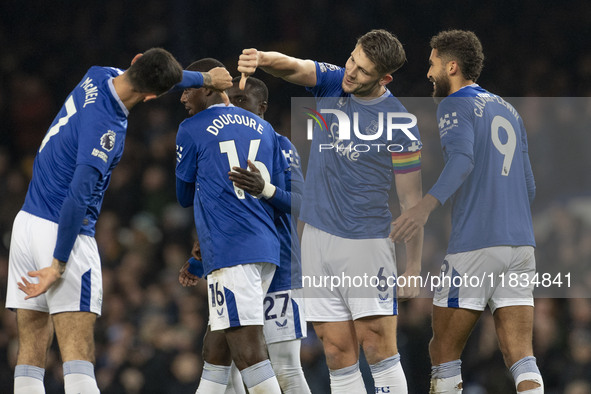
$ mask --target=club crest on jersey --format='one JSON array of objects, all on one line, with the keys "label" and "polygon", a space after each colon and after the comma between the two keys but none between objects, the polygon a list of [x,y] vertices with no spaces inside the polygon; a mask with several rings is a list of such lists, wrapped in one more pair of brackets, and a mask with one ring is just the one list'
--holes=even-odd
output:
[{"label": "club crest on jersey", "polygon": [[112,130],[108,130],[106,133],[101,136],[100,141],[101,146],[105,151],[109,152],[113,149],[115,145],[116,135]]}]

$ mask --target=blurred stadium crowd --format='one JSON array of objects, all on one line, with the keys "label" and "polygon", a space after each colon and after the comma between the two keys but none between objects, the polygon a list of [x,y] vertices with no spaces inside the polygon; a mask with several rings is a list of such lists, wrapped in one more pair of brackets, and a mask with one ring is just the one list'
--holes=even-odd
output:
[{"label": "blurred stadium crowd", "polygon": [[[458,2],[456,8],[445,2],[342,1],[338,5],[329,0],[212,2],[203,0],[70,2],[66,3],[4,0],[0,6],[0,222],[0,300],[4,300],[11,224],[25,197],[34,153],[68,92],[92,64],[125,67],[134,54],[157,45],[170,50],[184,65],[207,55],[222,60],[234,75],[239,51],[252,46],[343,65],[357,37],[372,28],[385,27],[399,36],[407,51],[408,61],[389,87],[397,96],[428,97],[432,86],[426,79],[429,37],[445,28],[473,29],[481,39],[487,59],[479,84],[504,97],[542,96],[551,98],[526,101],[518,108],[528,129],[530,154],[538,188],[533,208],[539,271],[571,273],[585,283],[559,298],[538,298],[535,303],[534,348],[548,393],[591,394],[591,369],[591,158],[586,149],[591,143],[591,52],[582,50],[591,30],[591,3],[584,1],[536,1]],[[184,289],[177,283],[178,270],[189,255],[194,230],[192,211],[181,208],[175,200],[174,167],[176,128],[185,115],[177,94],[138,106],[130,116],[125,152],[107,191],[96,235],[103,262],[104,299],[103,314],[97,323],[97,380],[103,393],[194,393],[202,364],[200,350],[207,317],[205,288]],[[508,393],[515,389],[497,346],[492,317],[485,311],[462,356],[465,394]],[[428,392],[431,299],[419,298],[400,305],[399,344],[411,394]],[[270,86],[270,107],[266,117],[278,130],[290,133],[290,97],[305,96],[306,92],[261,73],[256,74]],[[425,230],[424,268],[437,273],[446,250],[449,215],[444,208],[433,214]],[[16,359],[15,314],[2,308],[0,312],[0,392],[11,392],[13,367]],[[302,362],[313,393],[328,393],[328,375],[321,346],[311,329],[302,349]],[[424,144],[423,171],[425,192],[434,183],[443,163],[434,119],[419,123]],[[61,363],[54,344],[46,374],[47,394],[63,393]]]}]

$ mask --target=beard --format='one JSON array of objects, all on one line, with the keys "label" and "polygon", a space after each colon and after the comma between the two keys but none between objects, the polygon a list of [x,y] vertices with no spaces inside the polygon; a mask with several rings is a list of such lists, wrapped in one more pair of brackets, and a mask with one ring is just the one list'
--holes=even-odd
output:
[{"label": "beard", "polygon": [[448,96],[451,89],[451,85],[449,80],[450,79],[443,75],[432,79],[432,82],[434,82],[434,89],[432,95],[436,103],[439,104],[444,98]]}]

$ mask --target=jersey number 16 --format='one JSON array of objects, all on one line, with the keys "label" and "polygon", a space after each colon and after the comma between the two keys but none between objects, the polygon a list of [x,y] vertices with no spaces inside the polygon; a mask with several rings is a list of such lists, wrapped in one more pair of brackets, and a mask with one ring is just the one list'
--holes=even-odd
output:
[{"label": "jersey number 16", "polygon": [[[257,168],[260,172],[263,179],[267,182],[271,182],[270,174],[266,166],[263,162],[255,160],[256,158],[261,141],[260,139],[250,140],[248,155],[248,158]],[[220,150],[221,154],[227,154],[230,170],[234,167],[241,167],[235,142],[234,140],[230,140],[219,142]],[[239,199],[244,199],[245,195],[244,190],[234,185],[234,192]],[[244,168],[250,170],[246,162]]]}]

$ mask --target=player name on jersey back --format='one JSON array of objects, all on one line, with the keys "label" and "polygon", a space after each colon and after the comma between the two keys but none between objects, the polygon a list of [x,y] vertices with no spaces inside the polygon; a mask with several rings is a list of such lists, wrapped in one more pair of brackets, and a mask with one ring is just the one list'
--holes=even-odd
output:
[{"label": "player name on jersey back", "polygon": [[217,136],[220,131],[227,125],[243,125],[251,128],[260,134],[264,133],[263,132],[263,125],[253,118],[249,116],[241,114],[221,114],[212,120],[209,126],[206,127],[206,131],[212,134]]}]

